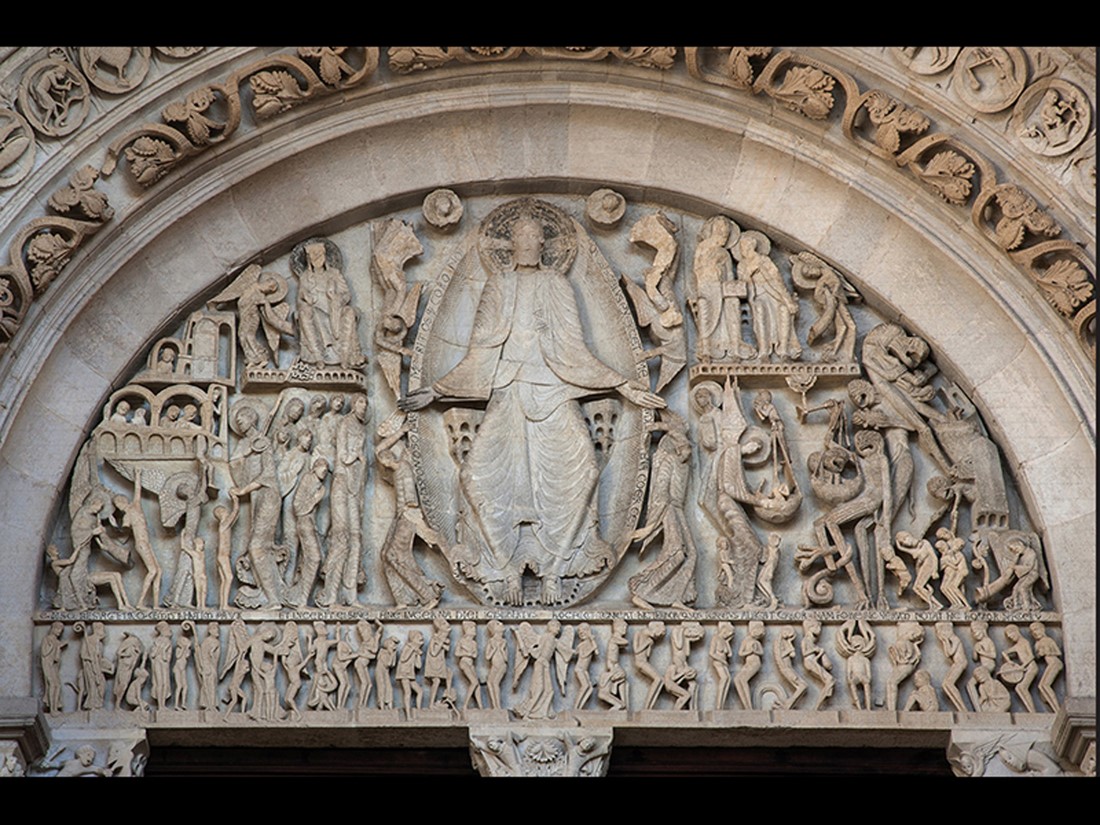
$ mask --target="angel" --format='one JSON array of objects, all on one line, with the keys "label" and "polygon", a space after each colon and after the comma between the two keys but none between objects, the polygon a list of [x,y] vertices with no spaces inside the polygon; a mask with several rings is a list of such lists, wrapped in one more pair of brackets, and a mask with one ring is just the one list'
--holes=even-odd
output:
[{"label": "angel", "polygon": [[676,305],[676,301],[672,286],[678,262],[679,246],[674,236],[679,228],[662,212],[658,211],[645,216],[632,226],[629,239],[632,243],[648,246],[656,251],[652,264],[644,273],[645,293],[654,309],[659,313],[661,326],[666,329],[682,326],[683,317]]},{"label": "angel", "polygon": [[[1011,585],[1011,594],[1002,601],[1005,608],[1011,610],[1039,610],[1042,606],[1034,594],[1034,587],[1040,583],[1049,590],[1049,577],[1039,545],[1038,537],[1033,533],[1014,530],[1004,531],[978,531],[971,537],[974,554],[973,568],[983,570],[984,583],[976,591],[977,602],[985,603]],[[990,562],[987,555],[991,549],[1000,575],[990,582]]]},{"label": "angel", "polygon": [[651,336],[658,345],[656,348],[643,351],[641,358],[647,361],[657,357],[661,358],[656,389],[658,393],[673,380],[686,364],[687,341],[685,328],[681,320],[676,326],[666,327],[662,320],[665,316],[652,301],[646,291],[640,288],[623,273],[622,281],[631,300],[640,326],[648,328]]},{"label": "angel", "polygon": [[649,328],[650,334],[659,345],[656,349],[645,351],[643,358],[648,361],[660,355],[661,363],[656,389],[659,393],[686,365],[687,339],[682,315],[677,306],[671,283],[675,275],[679,247],[673,235],[678,229],[660,212],[645,217],[633,226],[630,237],[632,242],[648,245],[657,250],[652,266],[645,272],[645,288],[641,288],[624,274],[620,276],[634,307],[640,326]]},{"label": "angel", "polygon": [[[238,338],[244,351],[246,367],[263,368],[278,363],[278,356],[282,335],[296,336],[294,325],[290,318],[290,307],[286,300],[288,285],[286,279],[272,272],[262,272],[260,265],[252,264],[244,269],[231,285],[210,300],[210,304],[236,302],[239,317]],[[257,337],[262,325],[263,339]]]},{"label": "angel", "polygon": [[[864,619],[856,620],[850,619],[844,622],[836,636],[836,645],[839,652],[847,659],[846,672],[849,691],[854,707],[858,710],[870,710],[872,706],[871,683],[871,663],[870,658],[873,654],[876,646],[876,637],[870,625]],[[864,699],[862,705],[859,692],[862,687]]]},{"label": "angel", "polygon": [[401,397],[400,379],[403,357],[413,355],[404,345],[408,331],[415,321],[422,283],[417,281],[409,288],[404,268],[408,260],[423,253],[423,247],[409,223],[392,218],[380,227],[375,224],[371,266],[371,273],[374,279],[382,285],[383,293],[382,319],[376,328],[375,339],[378,349],[377,360],[387,384],[397,398]]},{"label": "angel", "polygon": [[631,541],[642,540],[639,557],[657,536],[662,536],[662,549],[655,562],[628,580],[633,602],[644,609],[653,609],[653,604],[686,609],[696,599],[695,568],[697,553],[684,510],[688,490],[691,450],[686,423],[680,416],[667,411],[662,414],[662,422],[653,429],[663,428],[667,431],[658,444],[652,466],[646,524],[632,534]]},{"label": "angel", "polygon": [[814,303],[819,313],[807,335],[807,344],[811,346],[832,328],[834,332],[830,347],[821,360],[853,362],[857,331],[855,322],[848,308],[848,303],[860,300],[860,296],[853,286],[835,270],[810,252],[801,252],[791,257],[791,273],[794,284],[802,290],[812,290]]}]

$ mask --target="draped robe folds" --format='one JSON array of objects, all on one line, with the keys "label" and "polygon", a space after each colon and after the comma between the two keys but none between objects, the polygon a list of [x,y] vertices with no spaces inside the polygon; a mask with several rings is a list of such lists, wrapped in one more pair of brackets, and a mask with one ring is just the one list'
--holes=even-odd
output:
[{"label": "draped robe folds", "polygon": [[[432,385],[441,396],[457,399],[489,399],[487,410],[462,469],[461,484],[473,514],[474,528],[483,540],[480,571],[484,579],[498,578],[490,573],[519,576],[527,564],[539,575],[586,575],[611,561],[609,548],[597,535],[595,508],[592,501],[599,471],[589,432],[576,399],[624,384],[629,380],[598,359],[586,346],[573,288],[563,274],[542,268],[536,271],[507,271],[490,276],[479,300],[467,354],[453,370]],[[537,546],[521,545],[522,525],[529,525]]]}]

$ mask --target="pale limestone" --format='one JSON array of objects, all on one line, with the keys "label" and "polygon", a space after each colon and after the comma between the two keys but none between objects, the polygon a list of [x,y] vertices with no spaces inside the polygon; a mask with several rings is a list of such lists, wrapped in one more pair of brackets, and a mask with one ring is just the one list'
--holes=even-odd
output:
[{"label": "pale limestone", "polygon": [[[1067,656],[1063,690],[1071,698],[1094,691],[1095,641],[1086,632],[1095,613],[1085,574],[1094,564],[1089,545],[1095,540],[1094,506],[1088,480],[1095,463],[1092,420],[1082,428],[1074,411],[1094,388],[1083,387],[1073,364],[1063,373],[1051,366],[1050,351],[1060,355],[1076,344],[1062,333],[1050,334],[1041,329],[1052,313],[1034,298],[1018,299],[1028,285],[1010,282],[1005,294],[1007,308],[987,297],[986,270],[1012,280],[1007,265],[983,266],[981,239],[967,226],[937,216],[927,196],[913,185],[888,177],[884,168],[853,188],[854,148],[837,151],[830,139],[815,139],[828,128],[777,108],[775,122],[735,134],[738,121],[724,127],[707,124],[707,106],[700,106],[692,121],[668,112],[657,118],[631,110],[642,98],[629,103],[613,94],[613,82],[601,81],[607,98],[600,106],[549,82],[539,88],[538,102],[523,110],[511,106],[521,95],[499,97],[499,108],[481,101],[464,104],[473,110],[435,115],[434,125],[411,134],[399,119],[415,110],[407,107],[391,124],[363,126],[365,140],[332,117],[330,140],[317,126],[303,143],[313,149],[286,160],[287,145],[273,149],[270,159],[262,157],[260,140],[245,135],[240,141],[260,160],[238,163],[219,180],[176,194],[158,206],[158,220],[140,218],[135,211],[119,222],[132,234],[128,240],[111,229],[95,240],[99,254],[69,280],[68,273],[51,286],[34,319],[41,322],[31,332],[37,357],[11,351],[3,355],[26,365],[22,384],[5,419],[3,499],[12,511],[9,539],[24,543],[22,576],[2,587],[4,618],[0,638],[14,637],[5,650],[25,650],[29,625],[24,606],[37,602],[44,538],[55,531],[48,521],[66,507],[52,490],[63,485],[83,438],[102,419],[96,406],[109,390],[124,385],[134,357],[140,355],[169,318],[180,318],[198,299],[223,289],[247,261],[264,255],[264,265],[288,270],[282,255],[321,224],[347,233],[346,271],[355,305],[366,315],[361,341],[370,341],[380,302],[371,295],[367,233],[356,229],[354,214],[397,214],[422,200],[423,193],[446,184],[466,196],[463,184],[472,182],[470,215],[452,239],[427,239],[413,277],[428,286],[444,264],[457,259],[462,235],[507,198],[488,196],[498,181],[576,177],[543,193],[538,183],[524,191],[563,206],[579,219],[582,199],[596,181],[629,193],[627,227],[658,206],[694,227],[677,235],[691,261],[690,242],[702,220],[716,213],[735,218],[768,238],[787,255],[773,254],[784,289],[793,290],[786,256],[811,250],[848,276],[870,302],[874,313],[860,306],[856,312],[863,337],[877,322],[898,320],[910,332],[924,337],[931,349],[931,360],[969,393],[1019,486],[1025,508],[1012,507],[1011,521],[1025,531],[1030,527],[1039,531],[1053,594],[1036,585],[1047,627],[1052,627]],[[653,612],[668,620],[669,634],[654,645],[650,680],[658,692],[648,701],[642,694],[647,686],[631,691],[630,707],[653,706],[660,725],[691,724],[700,714],[693,697],[710,679],[704,641],[693,651],[673,638],[685,616]],[[316,641],[312,660],[317,682],[332,669],[334,688],[320,690],[316,705],[334,710],[301,710],[309,714],[343,714],[351,702],[366,724],[382,724],[361,682],[355,692],[346,673],[351,648],[337,628],[335,637],[326,636],[325,662]],[[776,413],[760,419],[772,428],[771,450],[793,450],[795,461],[772,462],[777,476],[787,470],[805,479],[805,459],[815,441],[819,444],[822,421],[806,426],[794,414],[798,396],[778,385]],[[259,724],[275,724],[280,697],[274,652],[264,648],[275,638],[263,623],[277,616],[251,616],[253,712]],[[758,696],[741,698],[745,706],[778,707],[810,654],[803,642],[801,657],[778,656],[773,671],[770,657],[734,670],[745,690],[759,683]],[[585,684],[578,674],[575,693],[566,678],[572,650],[559,653],[554,679],[560,679],[559,691],[536,664],[540,682],[528,685],[527,702],[520,704],[533,719],[584,704]],[[608,650],[615,611],[623,609],[628,574],[642,572],[642,564],[628,552],[621,566],[623,571],[587,607],[596,614],[577,614],[591,622],[596,659]],[[791,566],[775,575],[752,576],[768,604],[744,606],[748,612],[736,615],[734,643],[758,635],[752,610],[774,610],[779,593],[787,604],[798,603]],[[893,637],[887,628],[870,679],[866,706],[881,706],[887,685],[900,686],[901,703],[886,693],[885,705],[902,707],[920,670],[890,673],[883,656]],[[911,593],[883,601],[885,629],[896,621],[888,611],[904,609],[929,631],[933,620],[945,617],[933,609],[923,616],[921,607],[935,608],[929,577],[916,569]],[[700,606],[710,610],[719,567],[714,563],[714,539],[729,528],[720,521],[707,525],[693,516],[700,537]],[[883,710],[858,711],[882,718],[884,727],[950,728],[953,720],[941,712],[901,711],[891,719]],[[389,379],[387,388],[370,363],[371,404],[378,400],[376,423],[392,412],[400,384]],[[476,302],[472,295],[450,308],[455,319],[448,333],[457,348],[465,347]],[[393,604],[374,569],[368,569],[362,603],[371,612]],[[169,669],[166,678],[175,680],[172,702],[165,697],[165,661],[155,679],[156,704],[188,705],[186,685]],[[801,622],[805,614],[768,615],[758,624],[765,650],[779,640],[783,622]],[[4,661],[0,681],[17,695],[28,694],[26,665]],[[393,622],[406,647],[415,633],[428,638],[429,614],[399,618]],[[118,641],[118,620],[151,643],[152,619],[122,617],[110,620],[109,639]],[[425,546],[415,546],[429,567],[428,576],[447,576],[448,570],[431,552],[427,529],[419,533]],[[805,344],[805,331],[812,319],[810,293],[801,290],[798,324],[792,331]],[[1001,649],[1013,620],[1024,627],[1026,618],[997,614],[991,626]],[[751,418],[762,385],[741,377],[747,397],[737,414]],[[393,662],[405,693],[420,693],[415,667]],[[842,383],[802,390],[801,402],[839,397]],[[368,548],[386,535],[385,510],[361,533]],[[614,268],[638,279],[643,268],[636,259],[626,267],[621,252],[604,250]],[[684,384],[671,382],[663,401],[686,413]],[[639,516],[621,496],[600,513],[618,519]],[[600,354],[628,366],[632,357],[607,343],[611,339],[597,338]],[[177,649],[186,649],[182,614],[166,614]],[[756,710],[732,724],[767,727],[779,719]],[[192,710],[158,709],[142,724],[170,724],[166,717],[174,712],[190,718]],[[840,624],[839,616],[824,621],[823,648],[830,649]],[[913,489],[923,496],[924,482],[935,469],[918,454],[919,483]],[[686,266],[671,276],[666,287],[685,295]],[[700,631],[716,639],[718,615],[708,613]],[[981,308],[979,326],[954,310],[965,305]],[[487,633],[492,614],[482,612],[475,623],[474,657],[478,632]],[[788,529],[793,543],[812,515],[798,516]],[[184,539],[179,551],[203,553],[201,538]],[[628,665],[621,682],[612,670],[607,686],[637,682]],[[757,298],[746,302],[751,318],[770,310]],[[769,131],[792,135],[764,148],[761,141]],[[635,638],[646,623],[633,616],[624,628]],[[49,327],[65,330],[69,343],[58,348]],[[462,596],[448,593],[444,609],[463,608]],[[1010,698],[1018,715],[1043,716],[1025,712],[1026,698]],[[789,445],[774,436],[778,424],[794,435]],[[853,594],[840,587],[838,606],[848,607]],[[511,694],[492,703],[515,708],[518,696]],[[1040,329],[1044,350],[1032,346],[1031,329]],[[142,570],[126,576],[134,596]],[[85,301],[77,289],[98,288],[98,296]],[[95,260],[128,260],[118,271]],[[545,627],[545,613],[529,614],[536,628]],[[657,504],[657,481],[650,482],[650,509]],[[216,543],[206,531],[206,555],[212,557]],[[890,532],[890,518],[867,515]],[[354,532],[340,525],[335,534],[352,540]],[[150,282],[167,285],[154,296],[147,290]],[[152,497],[146,497],[148,516],[157,518]],[[867,577],[870,562],[859,561],[860,575]],[[56,578],[46,573],[46,599]],[[573,630],[575,621],[563,612],[565,629]],[[749,108],[765,106],[766,97],[751,100]],[[835,697],[820,696],[836,708],[844,707]],[[456,152],[457,131],[468,144]],[[610,244],[609,236],[597,235],[596,245]],[[139,683],[135,694],[140,708],[144,689]],[[208,522],[212,503],[198,513]],[[696,478],[702,469],[700,457],[693,460]],[[192,673],[185,658],[177,673]],[[437,711],[417,710],[421,721]],[[815,207],[791,209],[792,200]],[[279,204],[272,220],[266,217],[272,204]],[[16,661],[33,661],[30,649]],[[751,503],[751,495],[726,487]],[[39,618],[39,638],[49,623]],[[174,226],[164,227],[175,206]],[[957,249],[952,242],[955,232],[963,237]],[[969,594],[979,577],[970,573]],[[662,355],[661,372],[673,355]],[[553,587],[543,598],[555,603]],[[756,486],[761,470],[750,469]],[[56,527],[64,537],[66,517]],[[423,662],[425,688],[431,678]],[[92,564],[105,576],[113,570]],[[124,239],[133,251],[120,252]],[[942,664],[927,664],[942,675]]]}]

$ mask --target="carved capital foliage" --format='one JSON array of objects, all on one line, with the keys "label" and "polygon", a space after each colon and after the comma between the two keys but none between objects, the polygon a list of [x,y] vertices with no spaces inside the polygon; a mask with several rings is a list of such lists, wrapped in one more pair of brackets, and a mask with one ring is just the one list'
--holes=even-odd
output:
[{"label": "carved capital foliage", "polygon": [[613,735],[610,729],[531,727],[470,727],[470,751],[473,765],[483,777],[597,777],[606,775],[609,761]]}]

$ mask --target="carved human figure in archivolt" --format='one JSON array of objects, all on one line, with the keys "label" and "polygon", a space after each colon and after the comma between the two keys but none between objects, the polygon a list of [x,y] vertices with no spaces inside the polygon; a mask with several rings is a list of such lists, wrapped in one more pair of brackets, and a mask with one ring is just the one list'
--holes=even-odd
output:
[{"label": "carved human figure in archivolt", "polygon": [[[606,303],[614,296],[614,274],[604,268],[593,245],[584,243],[584,266],[571,276],[583,230],[559,210],[542,201],[522,200],[503,205],[488,216],[480,228],[480,253],[489,275],[479,296],[468,343],[457,364],[448,371],[435,372],[401,402],[405,410],[420,410],[436,402],[487,402],[484,415],[462,467],[459,483],[470,512],[460,531],[469,546],[451,548],[451,559],[465,577],[484,584],[488,600],[515,605],[527,600],[554,605],[578,597],[580,584],[617,563],[617,552],[600,532],[597,487],[602,473],[577,399],[615,391],[637,409],[664,407],[666,402],[648,391],[648,383],[606,364],[588,345],[577,296]],[[634,362],[639,343],[635,327],[632,342],[625,332],[599,333],[606,351],[626,366]],[[528,570],[538,582],[538,592],[525,595],[522,580]],[[438,352],[443,345],[421,324],[421,335],[429,336],[428,349]],[[462,266],[472,269],[476,264],[468,254]]]}]

